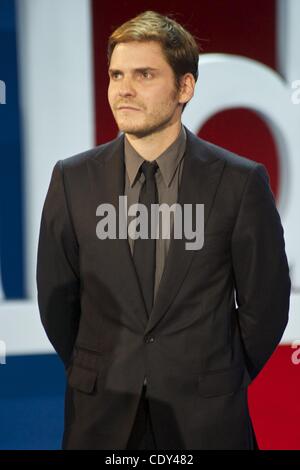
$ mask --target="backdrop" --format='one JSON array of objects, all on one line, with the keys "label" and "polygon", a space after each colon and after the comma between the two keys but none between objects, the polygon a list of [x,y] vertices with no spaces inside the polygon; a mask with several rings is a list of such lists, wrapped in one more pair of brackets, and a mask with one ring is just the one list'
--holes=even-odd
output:
[{"label": "backdrop", "polygon": [[261,163],[267,167],[285,232],[286,245],[292,280],[290,319],[281,343],[263,371],[249,388],[249,404],[259,445],[263,449],[300,449],[299,410],[296,393],[299,387],[300,339],[299,307],[300,303],[299,193],[300,165],[298,154],[300,143],[300,55],[297,48],[300,43],[300,31],[296,22],[300,15],[300,2],[296,0],[200,0],[195,4],[178,1],[118,1],[117,6],[97,0],[0,0],[0,280],[0,449],[60,449],[63,424],[63,399],[65,384],[63,367],[54,352],[42,328],[37,307],[35,277],[38,233],[42,207],[54,164],[59,160],[115,138],[118,132],[107,102],[108,79],[106,57],[106,43],[109,35],[115,27],[144,10],[150,9],[173,15],[199,38],[202,49],[199,59],[199,77],[193,99],[183,113],[183,123],[201,137]]}]

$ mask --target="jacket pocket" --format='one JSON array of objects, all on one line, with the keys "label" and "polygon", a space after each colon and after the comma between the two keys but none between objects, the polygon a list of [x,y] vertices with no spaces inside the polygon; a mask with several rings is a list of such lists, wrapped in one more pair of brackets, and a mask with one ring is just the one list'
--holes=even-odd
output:
[{"label": "jacket pocket", "polygon": [[68,383],[71,387],[88,394],[92,394],[94,392],[98,373],[97,371],[90,369],[83,368],[75,364],[73,364],[70,369],[68,375]]},{"label": "jacket pocket", "polygon": [[100,366],[103,361],[102,359],[103,355],[100,351],[98,351],[77,345],[76,344],[74,348],[73,359],[73,363],[77,366],[86,369],[99,370]]},{"label": "jacket pocket", "polygon": [[201,396],[206,397],[212,397],[233,394],[241,388],[246,388],[251,381],[249,375],[244,367],[234,367],[236,368],[222,370],[220,371],[205,373],[201,374],[198,379],[198,390]]}]

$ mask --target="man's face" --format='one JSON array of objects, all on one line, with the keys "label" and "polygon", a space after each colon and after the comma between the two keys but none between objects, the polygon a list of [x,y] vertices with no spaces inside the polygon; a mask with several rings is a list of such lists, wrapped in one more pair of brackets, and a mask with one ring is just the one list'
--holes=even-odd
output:
[{"label": "man's face", "polygon": [[[108,91],[108,99],[114,116],[120,131],[140,137],[146,136],[163,129],[180,119],[181,107],[178,100],[180,95],[176,88],[174,72],[164,57],[160,44],[154,41],[146,42],[130,42],[117,44],[113,50],[109,70],[110,81]],[[129,110],[126,106],[134,108]]]}]

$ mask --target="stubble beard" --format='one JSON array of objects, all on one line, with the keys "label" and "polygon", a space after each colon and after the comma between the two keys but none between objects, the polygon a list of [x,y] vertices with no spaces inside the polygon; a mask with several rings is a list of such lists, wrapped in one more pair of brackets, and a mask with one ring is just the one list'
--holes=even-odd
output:
[{"label": "stubble beard", "polygon": [[[142,138],[159,132],[168,127],[172,124],[172,119],[176,110],[174,108],[173,111],[169,111],[167,115],[154,114],[154,113],[150,115],[144,124],[131,124],[125,121],[119,124],[116,118],[116,120],[120,131],[138,138]],[[173,102],[177,97],[177,90],[173,90],[173,91],[169,99]],[[161,106],[161,109],[164,109],[164,106]]]},{"label": "stubble beard", "polygon": [[123,132],[136,137],[141,138],[154,134],[166,128],[170,125],[173,115],[172,114],[160,119],[155,118],[151,121],[146,122],[142,125],[136,124],[126,124],[119,126],[119,130]]}]

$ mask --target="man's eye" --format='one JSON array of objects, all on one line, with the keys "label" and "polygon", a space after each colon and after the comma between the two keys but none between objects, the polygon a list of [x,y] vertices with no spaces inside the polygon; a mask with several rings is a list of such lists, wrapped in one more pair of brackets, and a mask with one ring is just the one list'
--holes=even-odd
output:
[{"label": "man's eye", "polygon": [[151,73],[146,71],[147,72],[142,72],[142,76],[145,78],[151,78],[152,74],[151,76]]}]

